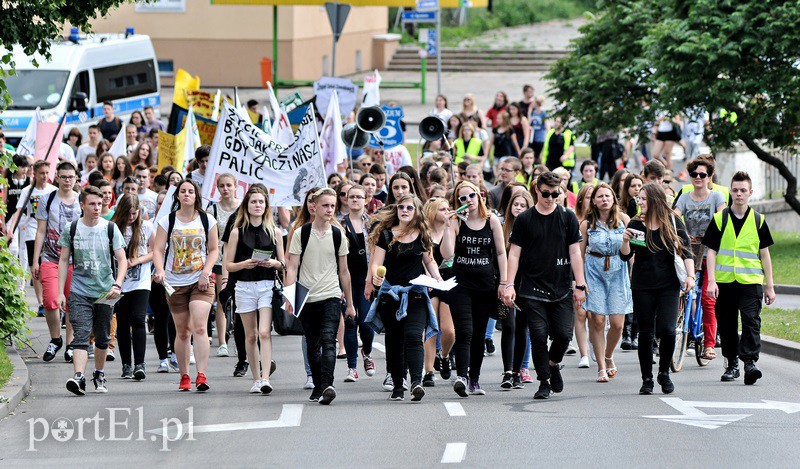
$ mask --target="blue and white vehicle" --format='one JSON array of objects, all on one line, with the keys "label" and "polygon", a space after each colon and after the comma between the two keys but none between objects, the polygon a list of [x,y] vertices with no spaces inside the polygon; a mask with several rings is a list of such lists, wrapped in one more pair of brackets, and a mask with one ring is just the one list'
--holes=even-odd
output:
[{"label": "blue and white vehicle", "polygon": [[[38,107],[44,115],[54,115],[58,118],[67,113],[64,126],[65,132],[76,125],[85,136],[89,125],[96,123],[103,117],[102,107],[104,101],[110,101],[114,104],[115,115],[127,123],[133,111],[152,106],[158,116],[160,100],[160,86],[157,59],[149,36],[134,34],[130,28],[126,34],[99,34],[80,37],[74,29],[68,40],[52,43],[50,50],[52,56],[50,61],[37,54],[33,56],[26,55],[20,46],[14,46],[13,57],[16,64],[16,74],[5,79],[12,101],[11,105],[0,114],[2,128],[9,143],[17,145]],[[88,110],[82,112],[74,111],[75,101],[70,99],[78,92],[86,93]],[[38,63],[38,67],[33,65],[34,60]]]}]

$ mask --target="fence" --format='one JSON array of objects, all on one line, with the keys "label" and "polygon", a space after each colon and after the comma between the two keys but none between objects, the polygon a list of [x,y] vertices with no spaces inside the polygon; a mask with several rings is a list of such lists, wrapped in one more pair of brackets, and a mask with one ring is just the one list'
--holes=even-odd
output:
[{"label": "fence", "polygon": [[[787,186],[787,182],[775,167],[770,165],[764,164],[764,186],[763,199],[771,199],[782,198],[785,194]],[[797,152],[797,149],[785,149],[772,152],[773,154],[783,161],[788,168],[790,172],[796,176],[800,173],[800,156]]]}]

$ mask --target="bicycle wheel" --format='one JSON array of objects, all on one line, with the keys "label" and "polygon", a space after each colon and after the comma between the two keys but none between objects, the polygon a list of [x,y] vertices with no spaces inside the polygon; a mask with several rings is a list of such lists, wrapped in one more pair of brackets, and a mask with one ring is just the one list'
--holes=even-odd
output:
[{"label": "bicycle wheel", "polygon": [[685,359],[688,340],[688,334],[685,327],[686,313],[685,315],[687,299],[686,294],[682,293],[679,299],[679,305],[678,318],[676,324],[676,342],[671,363],[671,370],[674,372],[679,372],[682,368]]}]

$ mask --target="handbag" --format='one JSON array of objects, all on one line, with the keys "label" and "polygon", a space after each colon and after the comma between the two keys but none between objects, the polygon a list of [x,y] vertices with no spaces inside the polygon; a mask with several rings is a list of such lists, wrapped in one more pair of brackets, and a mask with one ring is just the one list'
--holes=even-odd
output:
[{"label": "handbag", "polygon": [[275,280],[272,289],[273,294],[272,298],[273,324],[275,331],[280,335],[304,335],[304,331],[300,320],[295,316],[286,312],[283,308],[284,301],[283,290],[283,284],[277,272],[275,273]]},{"label": "handbag", "polygon": [[[680,283],[682,284],[687,280],[688,275],[683,258],[678,254],[679,247],[677,244],[674,248],[674,265],[677,277]],[[673,226],[675,229],[677,235],[677,228],[676,224],[675,217],[672,217]]]},{"label": "handbag", "polygon": [[497,301],[497,306],[494,310],[490,311],[489,316],[493,319],[500,321],[505,319],[512,314],[512,308],[506,306],[502,300],[498,298]]}]

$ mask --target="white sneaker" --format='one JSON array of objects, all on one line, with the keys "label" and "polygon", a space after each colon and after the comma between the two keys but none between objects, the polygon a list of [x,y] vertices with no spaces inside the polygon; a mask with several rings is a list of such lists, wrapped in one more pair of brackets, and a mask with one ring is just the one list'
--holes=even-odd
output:
[{"label": "white sneaker", "polygon": [[589,358],[588,356],[582,356],[579,361],[578,368],[588,368],[590,367]]},{"label": "white sneaker", "polygon": [[161,360],[159,365],[157,369],[157,373],[168,373],[169,371],[169,367],[167,358],[163,360]]},{"label": "white sneaker", "polygon": [[229,353],[228,349],[227,344],[223,344],[218,347],[217,352],[217,357],[229,357]]},{"label": "white sneaker", "polygon": [[571,341],[568,346],[567,350],[565,353],[565,355],[575,355],[577,352],[577,350]]},{"label": "white sneaker", "polygon": [[108,348],[110,349],[107,349],[106,361],[113,361],[115,360],[115,356],[113,350],[113,349]]},{"label": "white sneaker", "polygon": [[265,395],[271,393],[273,389],[271,385],[268,380],[262,380],[261,383],[260,392]]},{"label": "white sneaker", "polygon": [[344,382],[357,382],[359,378],[358,374],[356,369],[350,368],[349,369],[348,374],[346,378],[345,377]]},{"label": "white sneaker", "polygon": [[192,365],[196,364],[195,356],[193,350],[193,346],[190,346],[190,354],[189,363]]},{"label": "white sneaker", "polygon": [[314,387],[314,384],[312,376],[308,376],[307,379],[306,383],[304,384],[303,389],[307,389],[306,390],[315,388]]},{"label": "white sneaker", "polygon": [[257,394],[261,394],[261,389],[262,381],[260,380],[254,380],[253,385],[250,390],[249,393]]}]

